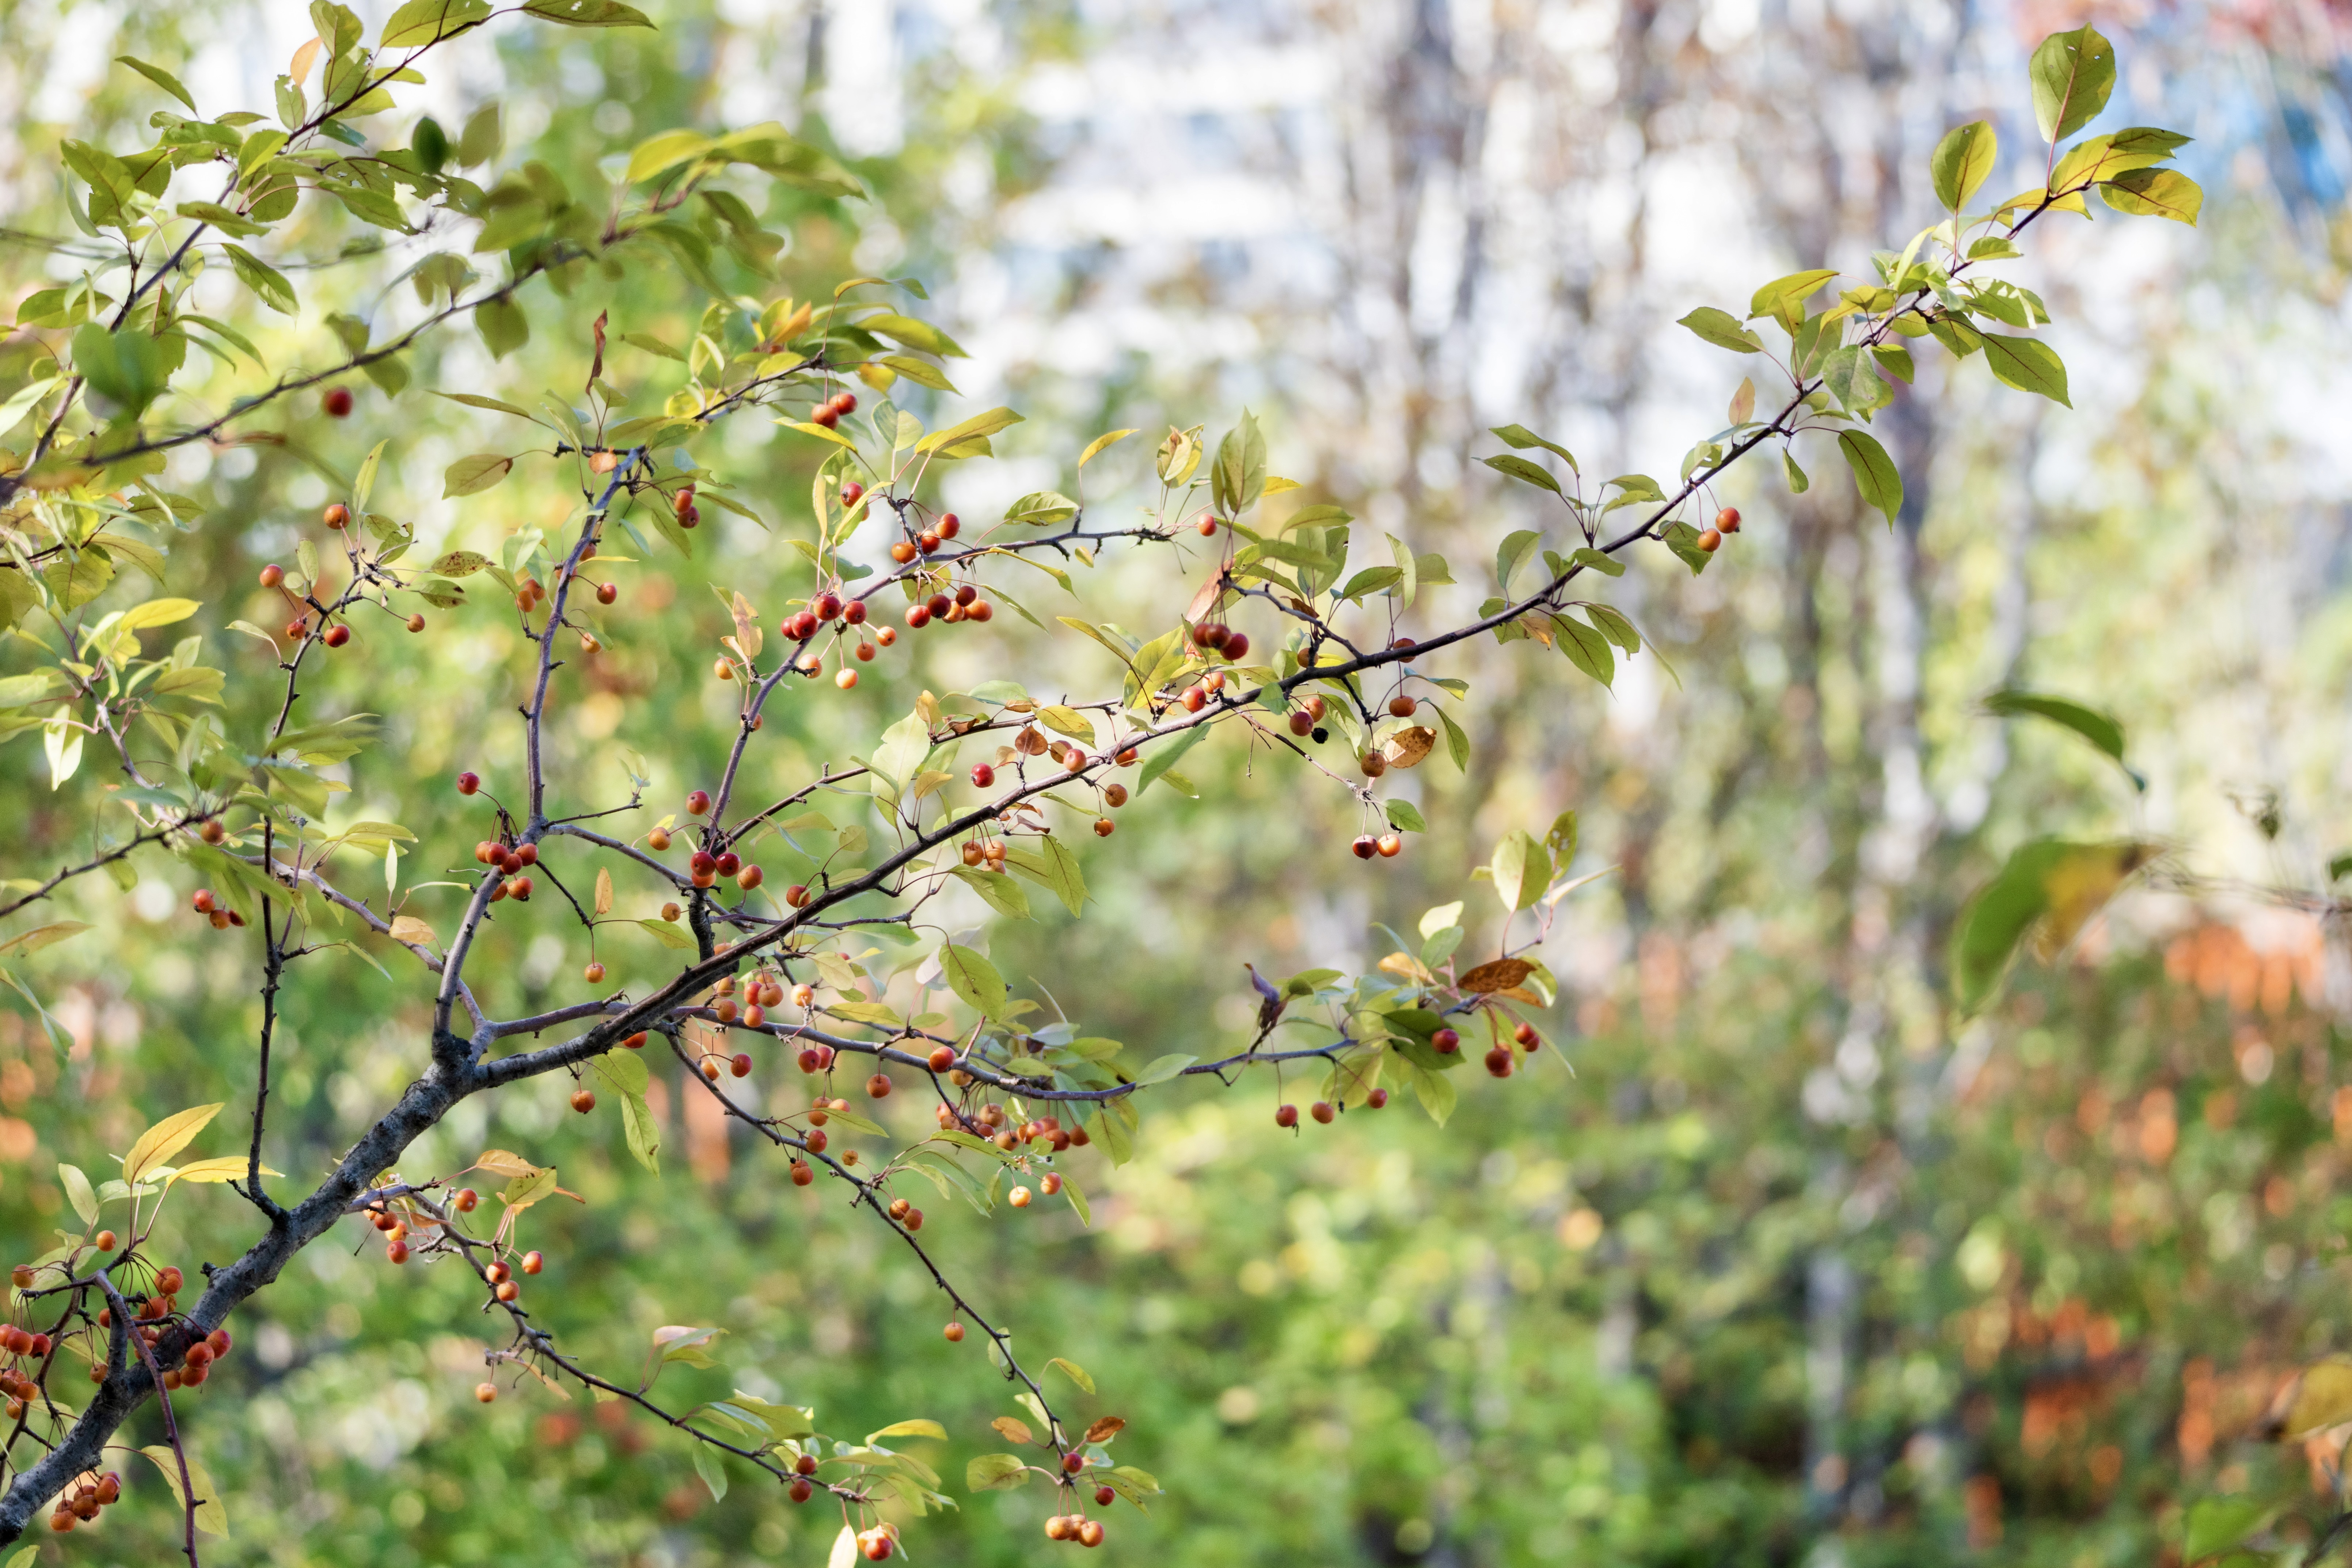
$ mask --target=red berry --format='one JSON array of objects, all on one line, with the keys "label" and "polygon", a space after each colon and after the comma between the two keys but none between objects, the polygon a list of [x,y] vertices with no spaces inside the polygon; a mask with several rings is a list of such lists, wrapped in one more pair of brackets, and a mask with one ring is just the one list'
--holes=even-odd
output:
[{"label": "red berry", "polygon": [[600,605],[611,605],[617,600],[617,585],[610,581],[597,585],[595,596]]},{"label": "red berry", "polygon": [[1334,1109],[1328,1102],[1318,1100],[1310,1107],[1310,1115],[1318,1123],[1328,1124],[1333,1121],[1336,1113]]},{"label": "red berry", "polygon": [[732,1076],[740,1079],[749,1076],[754,1067],[751,1057],[746,1053],[739,1053],[732,1058],[730,1066]]},{"label": "red berry", "polygon": [[1249,651],[1249,641],[1246,636],[1239,632],[1233,632],[1222,651],[1228,659],[1237,662]]},{"label": "red berry", "polygon": [[928,605],[921,602],[909,605],[905,615],[906,623],[911,628],[919,629],[929,624],[931,617]]},{"label": "red berry", "polygon": [[1458,1032],[1450,1027],[1441,1027],[1433,1036],[1432,1044],[1434,1050],[1441,1054],[1451,1054],[1459,1049],[1460,1038]]},{"label": "red berry", "polygon": [[951,1046],[942,1045],[934,1048],[929,1055],[928,1060],[930,1069],[935,1072],[946,1071],[952,1068],[956,1059],[956,1051]]},{"label": "red berry", "polygon": [[863,600],[851,600],[844,608],[843,618],[846,623],[854,626],[865,624],[868,617],[868,607]]},{"label": "red berry", "polygon": [[818,595],[810,607],[818,623],[828,622],[837,618],[842,610],[842,602],[837,595],[829,592]]},{"label": "red berry", "polygon": [[1727,507],[1719,511],[1715,521],[1715,527],[1721,532],[1727,534],[1737,532],[1740,526],[1741,515],[1738,509]]},{"label": "red berry", "polygon": [[1498,1079],[1509,1077],[1513,1070],[1514,1061],[1512,1054],[1508,1047],[1497,1046],[1486,1053],[1484,1059],[1486,1068],[1491,1075]]},{"label": "red berry", "polygon": [[845,389],[835,394],[830,401],[835,407],[842,414],[853,413],[859,404],[855,394]]},{"label": "red berry", "polygon": [[956,513],[950,512],[940,516],[935,527],[936,535],[941,539],[953,539],[960,531],[960,520]]},{"label": "red berry", "polygon": [[740,868],[741,863],[739,856],[731,851],[719,853],[714,863],[717,873],[732,877]]},{"label": "red berry", "polygon": [[794,1503],[804,1503],[813,1496],[814,1489],[810,1481],[804,1478],[796,1478],[791,1484],[787,1493]]},{"label": "red berry", "polygon": [[478,775],[469,771],[461,773],[457,778],[456,784],[459,795],[469,796],[477,793],[480,785]]},{"label": "red berry", "polygon": [[863,486],[855,480],[842,484],[840,494],[842,503],[845,508],[854,508],[866,493]]},{"label": "red berry", "polygon": [[353,409],[353,395],[347,388],[336,387],[326,392],[322,398],[322,408],[329,416],[339,419],[348,416]]},{"label": "red berry", "polygon": [[1097,1488],[1095,1493],[1095,1500],[1098,1506],[1108,1507],[1114,1501],[1117,1495],[1113,1489],[1106,1485]]},{"label": "red berry", "polygon": [[994,780],[993,767],[984,763],[974,765],[971,772],[971,780],[974,786],[984,789],[992,786]]},{"label": "red berry", "polygon": [[284,582],[285,574],[282,566],[271,563],[261,569],[258,579],[261,586],[268,588],[277,588]]},{"label": "red berry", "polygon": [[1284,1104],[1278,1108],[1275,1118],[1278,1127],[1287,1129],[1296,1127],[1298,1121],[1298,1112],[1295,1105]]},{"label": "red berry", "polygon": [[1370,859],[1377,854],[1377,840],[1370,835],[1360,835],[1352,840],[1351,850],[1359,859]]},{"label": "red berry", "polygon": [[331,648],[340,647],[349,643],[351,633],[347,625],[338,624],[328,628],[322,638],[324,645]]},{"label": "red berry", "polygon": [[707,792],[700,790],[690,792],[686,804],[689,815],[699,816],[707,814],[710,807],[710,798]]},{"label": "red berry", "polygon": [[1539,1035],[1533,1026],[1522,1021],[1517,1026],[1514,1032],[1514,1037],[1519,1045],[1531,1050],[1537,1048],[1539,1043]]},{"label": "red berry", "polygon": [[893,1089],[892,1081],[886,1074],[877,1073],[869,1078],[865,1088],[869,1097],[877,1100],[887,1097]]}]

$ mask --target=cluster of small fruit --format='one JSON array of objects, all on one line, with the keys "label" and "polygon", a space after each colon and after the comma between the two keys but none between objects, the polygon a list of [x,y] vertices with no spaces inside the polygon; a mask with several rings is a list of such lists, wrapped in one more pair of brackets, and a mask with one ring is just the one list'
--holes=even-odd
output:
[{"label": "cluster of small fruit", "polygon": [[942,589],[908,606],[904,617],[909,628],[919,629],[936,621],[947,624],[973,623],[984,624],[992,618],[993,609],[991,602],[982,597],[977,584],[966,581],[950,591]]},{"label": "cluster of small fruit", "polygon": [[[1484,1054],[1484,1064],[1490,1075],[1498,1079],[1510,1077],[1515,1069],[1516,1056],[1509,1047],[1498,1044]],[[1459,1033],[1451,1027],[1441,1027],[1432,1036],[1431,1047],[1440,1054],[1450,1055],[1459,1050],[1461,1043]],[[1522,1021],[1515,1026],[1513,1037],[1519,1047],[1530,1055],[1541,1047],[1541,1037],[1533,1026]]]},{"label": "cluster of small fruit", "polygon": [[[534,843],[511,844],[501,839],[478,842],[474,855],[478,864],[497,868],[505,879],[491,891],[491,903],[510,897],[520,901],[528,901],[533,889],[533,880],[526,872],[538,862],[538,848]],[[459,786],[461,793],[467,793],[463,781],[475,775],[461,775]]]},{"label": "cluster of small fruit", "polygon": [[[960,518],[951,511],[940,515],[930,527],[919,529],[911,539],[902,538],[890,546],[892,560],[901,565],[910,563],[919,556],[928,556],[937,552],[943,543],[955,538],[960,531]],[[844,489],[845,505],[855,505],[848,494],[855,485],[845,485]]]},{"label": "cluster of small fruit", "polygon": [[836,427],[840,418],[856,410],[858,401],[853,393],[842,389],[813,407],[810,416],[811,421],[827,428]]},{"label": "cluster of small fruit", "polygon": [[[695,889],[709,889],[722,876],[732,879],[740,889],[747,892],[761,885],[765,876],[758,865],[746,865],[737,854],[724,849],[715,854],[699,847],[689,856],[689,877]],[[688,816],[700,817],[709,815],[713,804],[707,791],[697,789],[688,795],[685,805]],[[667,851],[674,840],[668,827],[657,826],[646,835],[646,847],[657,853]],[[807,902],[807,889],[796,886],[787,891],[786,901],[797,908]],[[664,904],[663,918],[673,922],[684,912],[675,903]]]},{"label": "cluster of small fruit", "polygon": [[[33,1332],[15,1324],[0,1329],[0,1347],[16,1362],[45,1363],[53,1347],[48,1334]],[[11,1421],[20,1418],[26,1404],[37,1397],[41,1388],[35,1376],[27,1374],[19,1364],[0,1368],[0,1391],[7,1396],[6,1415]]]},{"label": "cluster of small fruit", "polygon": [[102,1474],[88,1472],[76,1486],[58,1494],[49,1523],[53,1532],[63,1533],[72,1531],[78,1523],[94,1521],[103,1508],[111,1505],[120,1499],[123,1488],[119,1472],[109,1471]]},{"label": "cluster of small fruit", "polygon": [[191,907],[194,912],[205,916],[215,929],[244,926],[246,922],[241,915],[221,904],[215,893],[211,889],[199,889],[191,897]]},{"label": "cluster of small fruit", "polygon": [[[1085,1128],[1065,1129],[1058,1117],[1048,1115],[1013,1125],[1003,1105],[991,1101],[968,1113],[942,1103],[934,1112],[940,1129],[961,1131],[992,1142],[1000,1150],[1009,1152],[1021,1144],[1046,1144],[1055,1154],[1091,1142]],[[961,1087],[975,1080],[959,1068],[950,1075]],[[934,1063],[949,1048],[943,1047],[932,1055]],[[1047,1193],[1059,1190],[1057,1182]]]},{"label": "cluster of small fruit", "polygon": [[1249,651],[1250,643],[1246,635],[1221,622],[1201,622],[1192,628],[1192,638],[1197,647],[1203,651],[1220,654],[1229,661],[1238,663]]},{"label": "cluster of small fruit", "polygon": [[[756,970],[741,983],[742,1005],[740,1009],[736,999],[737,981],[734,975],[721,975],[714,982],[709,1004],[718,1023],[732,1026],[740,1019],[744,1026],[757,1030],[766,1024],[769,1010],[783,1005],[787,994],[782,983],[765,970]],[[814,987],[804,984],[793,987],[791,994],[794,1005],[806,1011],[814,1003]],[[748,1065],[735,1076],[744,1076],[749,1070]]]},{"label": "cluster of small fruit", "polygon": [[895,1525],[885,1523],[860,1532],[855,1538],[859,1551],[867,1561],[879,1562],[887,1560],[896,1552],[898,1532]]},{"label": "cluster of small fruit", "polygon": [[[1044,1529],[1048,1540],[1075,1542],[1088,1548],[1099,1546],[1106,1538],[1106,1528],[1101,1521],[1076,1512],[1049,1518]],[[1085,1454],[1074,1451],[1065,1455],[1062,1461],[1065,1486],[1082,1487],[1089,1461]],[[1109,1486],[1097,1484],[1093,1493],[1096,1505],[1108,1507],[1118,1495]]]},{"label": "cluster of small fruit", "polygon": [[1699,550],[1711,553],[1718,549],[1725,536],[1738,531],[1742,516],[1736,508],[1725,508],[1718,512],[1712,527],[1700,531],[1695,542]]}]

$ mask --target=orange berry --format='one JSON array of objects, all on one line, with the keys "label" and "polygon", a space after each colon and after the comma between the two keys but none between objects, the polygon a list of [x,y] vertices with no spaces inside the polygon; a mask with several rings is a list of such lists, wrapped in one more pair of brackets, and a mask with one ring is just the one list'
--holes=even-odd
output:
[{"label": "orange berry", "polygon": [[584,966],[583,973],[584,980],[591,984],[601,984],[605,976],[605,967],[599,962],[593,961]]},{"label": "orange berry", "polygon": [[1711,553],[1717,550],[1722,541],[1722,534],[1715,529],[1711,528],[1700,531],[1695,542],[1700,551]]},{"label": "orange berry", "polygon": [[341,530],[346,527],[350,520],[350,511],[343,503],[331,503],[325,508],[322,520],[326,527],[334,530]]},{"label": "orange berry", "polygon": [[944,1327],[943,1335],[946,1341],[950,1343],[961,1342],[965,1337],[966,1331],[961,1322],[950,1321]]},{"label": "orange berry", "polygon": [[499,1300],[504,1303],[511,1303],[519,1297],[520,1291],[519,1284],[510,1279],[497,1286],[495,1293]]},{"label": "orange berry", "polygon": [[1030,1189],[1024,1184],[1013,1188],[1008,1195],[1008,1201],[1013,1207],[1023,1208],[1029,1207],[1033,1201],[1033,1194]]},{"label": "orange berry", "polygon": [[1738,531],[1741,521],[1741,515],[1738,509],[1727,507],[1719,511],[1715,521],[1715,526],[1720,532],[1727,534]]},{"label": "orange berry", "polygon": [[574,1091],[571,1098],[572,1108],[577,1112],[583,1114],[592,1111],[595,1104],[595,1098],[593,1091],[583,1086]]},{"label": "orange berry", "polygon": [[542,1271],[544,1261],[541,1253],[536,1250],[526,1253],[520,1261],[520,1270],[524,1275],[537,1275]]},{"label": "orange berry", "polygon": [[892,1089],[892,1081],[886,1074],[877,1072],[869,1078],[866,1086],[866,1093],[873,1099],[887,1098]]},{"label": "orange berry", "polygon": [[495,1384],[489,1382],[484,1382],[477,1385],[475,1396],[478,1402],[485,1404],[493,1403],[497,1396],[497,1390]]}]

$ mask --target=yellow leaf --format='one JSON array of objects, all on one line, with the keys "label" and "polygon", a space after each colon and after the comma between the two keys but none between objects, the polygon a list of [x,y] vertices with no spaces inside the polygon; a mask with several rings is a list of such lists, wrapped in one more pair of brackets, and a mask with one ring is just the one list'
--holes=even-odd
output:
[{"label": "yellow leaf", "polygon": [[424,921],[408,915],[396,915],[391,922],[389,933],[393,940],[413,945],[432,944],[436,940],[433,928]]},{"label": "yellow leaf", "polygon": [[[225,1537],[228,1534],[227,1516],[217,1488],[202,1464],[191,1455],[185,1461],[188,1478],[198,1496],[193,1512],[195,1527],[210,1534]],[[157,1444],[139,1450],[157,1465],[180,1508],[187,1509],[188,1500],[182,1488],[181,1458],[169,1445]]]},{"label": "yellow leaf", "polygon": [[122,1180],[134,1184],[153,1169],[169,1162],[224,1108],[224,1102],[184,1110],[152,1126],[136,1140],[123,1163]]},{"label": "yellow leaf", "polygon": [[600,916],[609,913],[614,906],[614,887],[608,869],[600,867],[594,887],[593,904],[594,913]]},{"label": "yellow leaf", "polygon": [[2286,1440],[2300,1439],[2315,1432],[2352,1420],[2352,1363],[2333,1358],[2310,1365],[2302,1375],[2280,1436]]},{"label": "yellow leaf", "polygon": [[1077,467],[1083,468],[1087,462],[1105,449],[1136,432],[1131,427],[1108,433],[1097,437],[1088,445],[1078,460]]},{"label": "yellow leaf", "polygon": [[1428,728],[1416,726],[1396,731],[1382,744],[1381,752],[1390,766],[1408,769],[1417,764],[1429,754],[1436,740],[1436,731]]},{"label": "yellow leaf", "polygon": [[[234,1179],[242,1179],[247,1173],[250,1164],[248,1156],[221,1156],[199,1161],[177,1169],[167,1183],[188,1182],[202,1184],[223,1184]],[[265,1166],[261,1167],[262,1174],[280,1177],[283,1173]]]},{"label": "yellow leaf", "polygon": [[477,1168],[497,1174],[509,1176],[525,1176],[536,1173],[540,1168],[519,1154],[501,1149],[490,1149],[482,1152],[476,1163]]},{"label": "yellow leaf", "polygon": [[1434,984],[1433,976],[1417,958],[1406,952],[1400,951],[1389,954],[1381,961],[1378,966],[1381,971],[1423,984]]}]

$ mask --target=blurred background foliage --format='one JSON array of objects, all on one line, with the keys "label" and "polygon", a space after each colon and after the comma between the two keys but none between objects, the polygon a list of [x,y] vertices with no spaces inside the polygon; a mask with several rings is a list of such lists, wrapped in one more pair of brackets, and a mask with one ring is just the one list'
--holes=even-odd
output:
[{"label": "blurred background foliage", "polygon": [[[1110,1551],[1166,1563],[2178,1562],[2185,1507],[2212,1497],[2257,1503],[2264,1556],[2297,1562],[2329,1512],[2330,1460],[2263,1436],[2264,1409],[2298,1362],[2343,1347],[2352,1064],[2341,1036],[2352,971],[2310,900],[2346,842],[2347,12],[2326,0],[2115,4],[2090,12],[2017,0],[723,0],[660,2],[658,33],[578,34],[507,22],[447,51],[414,109],[454,126],[495,101],[506,163],[541,159],[577,192],[653,131],[782,119],[855,165],[870,203],[777,194],[767,209],[792,247],[747,289],[822,296],[859,273],[922,279],[963,397],[900,393],[926,414],[1010,401],[1031,416],[944,499],[971,514],[1071,478],[1078,450],[1103,429],[1266,421],[1277,470],[1445,553],[1465,585],[1429,596],[1431,622],[1473,606],[1506,531],[1540,523],[1532,493],[1473,467],[1484,426],[1522,420],[1573,447],[1593,473],[1666,463],[1721,417],[1724,365],[1668,324],[1798,265],[1862,266],[1928,218],[1926,154],[1945,127],[1979,112],[2032,184],[2021,61],[2033,38],[2094,19],[2116,39],[2125,74],[2109,121],[2179,124],[2204,224],[2077,226],[2048,235],[2022,279],[2047,292],[2077,410],[1996,396],[1979,368],[1924,367],[1885,419],[1910,501],[1896,527],[1860,511],[1840,483],[1790,497],[1776,474],[1736,480],[1752,521],[1694,583],[1669,561],[1639,563],[1618,599],[1675,659],[1633,661],[1608,696],[1522,648],[1471,657],[1476,748],[1466,779],[1434,763],[1401,782],[1433,830],[1402,862],[1360,867],[1347,802],[1222,747],[1198,804],[1156,791],[1087,856],[1097,907],[990,934],[1006,971],[1145,1055],[1225,1048],[1255,1005],[1239,963],[1271,972],[1373,962],[1510,828],[1582,813],[1584,868],[1618,873],[1576,897],[1543,956],[1564,979],[1537,1071],[1468,1091],[1444,1129],[1406,1106],[1277,1133],[1273,1087],[1156,1092],[1131,1165],[1076,1165],[1095,1224],[1056,1205],[995,1221],[937,1206],[950,1265],[1039,1359],[1085,1364],[1167,1489],[1150,1518],[1113,1516]],[[234,1531],[207,1561],[373,1564],[816,1563],[835,1524],[743,1474],[713,1503],[679,1444],[616,1412],[520,1389],[472,1403],[486,1326],[447,1271],[394,1270],[355,1236],[315,1248],[232,1326],[247,1350],[184,1406]],[[698,1097],[659,1093],[667,1157],[659,1181],[540,1083],[463,1108],[414,1152],[411,1176],[454,1169],[486,1144],[558,1164],[585,1205],[542,1205],[534,1301],[568,1344],[610,1372],[633,1367],[657,1323],[725,1323],[727,1371],[669,1375],[815,1405],[828,1432],[936,1417],[952,1438],[929,1452],[953,1479],[1010,1405],[975,1349],[940,1338],[940,1303],[908,1259],[697,1112]],[[457,455],[517,448],[516,432],[429,395],[570,387],[583,374],[585,322],[610,308],[616,331],[684,340],[703,300],[675,277],[527,296],[533,337],[494,362],[467,331],[431,338],[350,423],[264,420],[283,442],[177,455],[169,486],[211,510],[171,543],[170,591],[202,599],[210,657],[254,675],[260,655],[224,628],[239,615],[270,623],[250,585],[373,443],[392,438],[378,507],[415,520],[427,544],[486,548],[572,504],[546,470],[480,498],[437,500]],[[250,941],[190,921],[177,867],[142,864],[135,887],[86,879],[66,911],[102,928],[22,965],[61,1044],[21,1005],[0,1015],[0,1226],[29,1254],[60,1215],[59,1159],[101,1168],[152,1115],[253,1087]],[[615,802],[645,758],[656,803],[708,780],[733,702],[706,675],[727,627],[707,583],[770,609],[808,589],[783,543],[807,489],[809,446],[760,422],[712,442],[710,460],[770,526],[716,512],[693,560],[625,567],[604,653],[562,696],[565,804]],[[0,0],[0,300],[75,275],[85,251],[62,207],[62,136],[135,144],[162,100],[109,60],[133,53],[179,71],[207,108],[266,104],[306,33],[295,5]],[[316,714],[379,710],[385,738],[352,766],[348,816],[398,820],[419,837],[404,880],[461,862],[481,827],[442,782],[460,765],[511,787],[520,640],[488,608],[436,616],[427,636],[365,625],[311,698]],[[387,956],[391,977],[344,953],[298,966],[287,999],[272,1160],[293,1182],[316,1170],[416,1070],[425,994]],[[2012,847],[2046,832],[2133,834],[2174,846],[2173,869],[2135,890],[1972,1023],[1945,1001],[1943,951],[1956,911]],[[862,749],[920,690],[999,676],[1091,696],[1110,676],[1001,616],[985,634],[902,642],[854,693],[799,697],[771,719],[763,785]],[[275,367],[325,363],[327,310],[405,319],[401,272],[448,236],[337,259],[367,234],[317,215],[301,236],[306,315],[263,318],[220,292]],[[551,910],[493,927],[481,973],[493,1005],[518,1010],[574,991],[586,953]],[[87,851],[100,785],[54,793],[21,735],[0,756],[22,865]],[[2147,793],[2057,731],[2004,725],[1981,698],[2005,683],[2063,690],[2125,721]],[[910,1528],[924,1561],[1004,1563],[1045,1551],[1036,1491]],[[158,1479],[41,1560],[155,1563],[173,1552],[177,1516]],[[1181,602],[1162,561],[1106,558],[1085,601],[1130,626]],[[251,1216],[231,1194],[183,1192],[179,1263],[225,1259]],[[1088,467],[1097,520],[1140,500],[1141,438]],[[661,361],[617,350],[611,378],[656,407],[673,384]],[[999,577],[1043,618],[1063,605],[1041,576]],[[232,681],[234,723],[260,723],[260,682]],[[0,396],[26,374],[23,339],[0,343]],[[621,980],[652,973],[656,953],[599,954]],[[752,1080],[778,1107],[800,1103],[782,1071]]]}]

